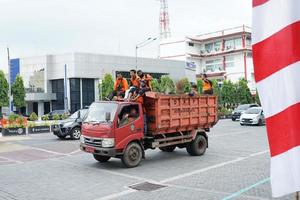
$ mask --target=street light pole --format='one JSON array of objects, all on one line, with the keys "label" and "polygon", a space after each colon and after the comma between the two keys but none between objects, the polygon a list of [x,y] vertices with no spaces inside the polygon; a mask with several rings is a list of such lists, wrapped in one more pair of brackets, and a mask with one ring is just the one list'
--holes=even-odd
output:
[{"label": "street light pole", "polygon": [[137,44],[135,47],[135,67],[137,71],[138,65],[138,59],[137,54],[138,48],[144,47],[145,46],[156,40],[158,38],[153,38],[149,37],[148,39],[142,42]]}]

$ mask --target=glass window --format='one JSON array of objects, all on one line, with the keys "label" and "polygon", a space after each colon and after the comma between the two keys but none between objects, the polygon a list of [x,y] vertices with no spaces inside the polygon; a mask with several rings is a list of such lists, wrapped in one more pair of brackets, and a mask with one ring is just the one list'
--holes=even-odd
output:
[{"label": "glass window", "polygon": [[242,48],[242,38],[236,38],[234,41],[235,45],[234,43],[234,48]]},{"label": "glass window", "polygon": [[123,107],[121,111],[118,115],[118,127],[120,127],[130,123],[137,119],[139,116],[139,109],[138,105],[131,105]]},{"label": "glass window", "polygon": [[64,109],[64,80],[62,79],[58,79],[60,80],[52,80],[52,93],[56,93],[56,100],[54,101],[52,101],[52,110],[57,110]]},{"label": "glass window", "polygon": [[194,43],[189,42],[188,45],[192,47],[194,46]]},{"label": "glass window", "polygon": [[99,102],[95,102],[93,103],[92,103],[87,113],[87,115],[85,119],[84,118],[84,123],[94,123],[105,122],[106,120],[106,113],[110,113],[111,115],[111,120],[112,122],[115,116],[118,105],[115,103],[107,103]]},{"label": "glass window", "polygon": [[226,56],[226,67],[230,67],[228,68],[233,67],[235,66],[234,57],[235,56]]},{"label": "glass window", "polygon": [[213,49],[213,43],[207,43],[209,44],[205,44],[205,48],[206,52],[210,53]]},{"label": "glass window", "polygon": [[246,39],[246,46],[249,46],[247,47],[251,46],[251,36],[247,36]]},{"label": "glass window", "polygon": [[95,86],[94,79],[82,79],[82,100],[83,108],[90,105],[91,103],[95,101]]},{"label": "glass window", "polygon": [[21,67],[20,71],[20,75],[22,76],[24,83],[24,85],[26,92],[31,93],[41,93],[45,92],[45,66],[41,64],[26,64],[26,63]]},{"label": "glass window", "polygon": [[71,112],[74,112],[80,109],[81,108],[80,91],[80,79],[76,78],[72,78],[71,80],[70,78],[70,98],[71,108]]},{"label": "glass window", "polygon": [[228,40],[225,40],[225,50],[229,50],[234,48],[234,40],[232,39]]},{"label": "glass window", "polygon": [[215,42],[214,45],[214,50],[216,51],[220,51],[221,49],[221,41],[217,41],[219,42]]}]

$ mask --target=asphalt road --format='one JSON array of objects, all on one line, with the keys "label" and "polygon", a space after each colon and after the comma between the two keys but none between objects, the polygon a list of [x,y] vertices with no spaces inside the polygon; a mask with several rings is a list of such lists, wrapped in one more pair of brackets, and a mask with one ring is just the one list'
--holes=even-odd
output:
[{"label": "asphalt road", "polygon": [[[124,168],[120,160],[112,159],[107,163],[103,164],[97,163],[90,154],[84,153],[79,150],[79,142],[70,140],[59,140],[50,133],[43,134],[0,138],[0,199],[7,200],[102,200],[110,199],[123,200],[165,199],[176,200],[199,200],[230,199],[257,200],[271,199],[271,192],[269,178],[269,154],[265,126],[240,126],[238,122],[233,122],[229,120],[222,120],[209,132],[209,147],[205,155],[198,157],[190,157],[184,149],[176,149],[173,153],[162,152],[158,150],[147,150],[146,157],[139,167],[130,169]],[[279,199],[293,199],[293,196],[287,196]]]}]

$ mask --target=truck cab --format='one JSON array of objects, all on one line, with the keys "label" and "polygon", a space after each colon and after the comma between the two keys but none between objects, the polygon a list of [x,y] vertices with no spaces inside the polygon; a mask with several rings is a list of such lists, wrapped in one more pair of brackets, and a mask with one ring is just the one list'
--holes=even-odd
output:
[{"label": "truck cab", "polygon": [[152,94],[148,94],[143,108],[141,104],[136,102],[105,101],[92,103],[82,124],[82,131],[80,148],[84,151],[92,154],[97,161],[102,162],[107,162],[111,157],[120,158],[126,167],[134,167],[138,166],[145,155],[145,150],[158,148],[163,151],[172,152],[176,147],[185,148],[190,155],[197,156],[204,154],[208,145],[208,138],[205,132],[217,122],[217,111],[216,97],[212,96],[197,97],[181,96],[172,96]]}]

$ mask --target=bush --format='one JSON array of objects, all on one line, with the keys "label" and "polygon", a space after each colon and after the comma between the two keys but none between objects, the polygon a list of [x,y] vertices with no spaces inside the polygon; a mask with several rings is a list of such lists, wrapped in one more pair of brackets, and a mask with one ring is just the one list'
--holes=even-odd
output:
[{"label": "bush", "polygon": [[153,81],[151,81],[152,91],[156,92],[160,92],[160,85],[157,79],[153,79]]},{"label": "bush", "polygon": [[49,119],[49,115],[44,115],[44,117],[43,115],[41,119],[44,121],[48,121]]},{"label": "bush", "polygon": [[23,116],[19,115],[16,120],[17,120],[18,124],[20,125],[24,125],[25,120]]},{"label": "bush", "polygon": [[188,93],[191,91],[191,85],[188,80],[189,79],[185,78],[180,80],[176,83],[176,90],[177,94],[181,94]]},{"label": "bush", "polygon": [[60,120],[61,119],[60,115],[56,114],[54,116],[53,114],[53,119],[56,120]]},{"label": "bush", "polygon": [[169,76],[163,75],[161,78],[160,88],[160,92],[164,93],[165,94],[174,94],[176,90],[175,87],[175,85],[173,81]]},{"label": "bush", "polygon": [[61,119],[66,119],[68,117],[66,113],[64,113],[61,115]]},{"label": "bush", "polygon": [[38,117],[35,112],[32,112],[29,117],[29,120],[33,121],[37,121],[38,119]]},{"label": "bush", "polygon": [[11,113],[8,118],[9,123],[12,124],[15,122],[16,122],[16,120],[18,117],[18,115],[13,113]]}]

